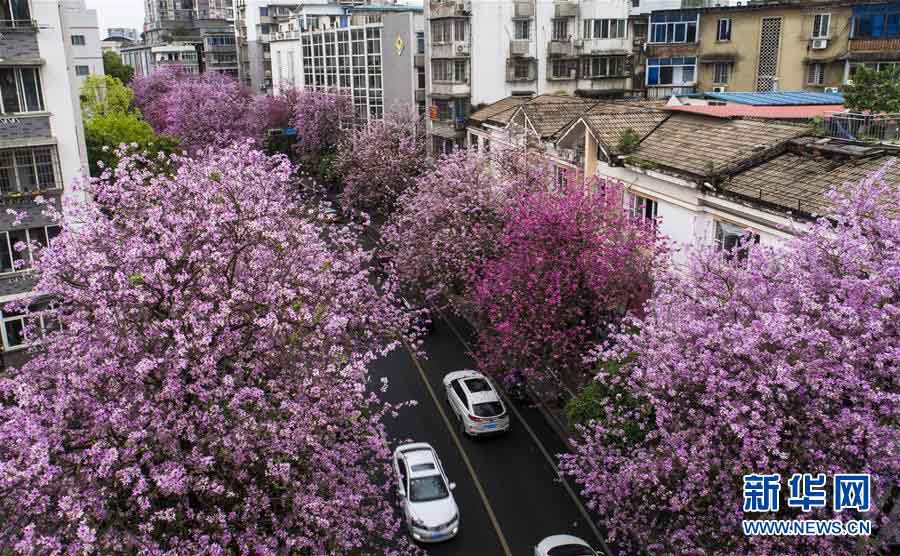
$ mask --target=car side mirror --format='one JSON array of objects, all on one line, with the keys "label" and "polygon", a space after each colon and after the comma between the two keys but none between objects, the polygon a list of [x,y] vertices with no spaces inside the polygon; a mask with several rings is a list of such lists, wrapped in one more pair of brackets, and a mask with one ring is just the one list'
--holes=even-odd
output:
[{"label": "car side mirror", "polygon": [[456,484],[455,482],[451,482],[450,484],[449,482],[449,488],[450,490],[454,490],[456,488]]}]

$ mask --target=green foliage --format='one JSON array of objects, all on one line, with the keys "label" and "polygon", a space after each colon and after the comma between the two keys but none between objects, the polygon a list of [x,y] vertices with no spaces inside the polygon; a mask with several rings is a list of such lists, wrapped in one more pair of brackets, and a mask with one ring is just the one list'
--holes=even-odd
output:
[{"label": "green foliage", "polygon": [[157,136],[150,125],[144,121],[134,112],[117,112],[105,114],[97,114],[84,122],[86,143],[90,165],[91,176],[99,176],[102,171],[101,164],[105,167],[115,167],[118,161],[115,151],[120,144],[137,144],[137,151],[155,155],[161,152],[167,154],[172,153],[179,145],[174,138],[165,135]]},{"label": "green foliage", "polygon": [[858,66],[855,71],[852,80],[845,85],[843,89],[846,107],[852,111],[867,111],[883,113],[895,113],[900,112],[900,65],[879,71],[863,66]]},{"label": "green foliage", "polygon": [[118,78],[107,75],[91,75],[85,79],[80,95],[81,105],[86,119],[99,115],[105,115],[115,113],[122,113],[137,112],[133,107],[134,93],[132,89],[126,86]]},{"label": "green foliage", "polygon": [[621,132],[617,146],[618,153],[627,155],[633,153],[636,149],[640,142],[640,138],[636,132],[631,128],[627,128]]},{"label": "green foliage", "polygon": [[821,116],[815,116],[810,120],[809,125],[810,133],[817,136],[824,136],[826,131],[824,118]]},{"label": "green foliage", "polygon": [[565,411],[569,424],[573,429],[577,426],[586,426],[592,421],[626,423],[621,428],[617,427],[609,430],[606,439],[607,444],[634,445],[642,441],[653,426],[654,418],[652,407],[644,400],[638,399],[632,394],[633,390],[624,383],[620,371],[621,367],[629,363],[631,359],[621,361],[600,361],[597,366],[595,379],[580,390],[578,394],[566,404]]},{"label": "green foliage", "polygon": [[123,63],[119,54],[111,51],[103,52],[104,73],[108,76],[116,78],[122,83],[126,85],[132,81],[134,74],[134,68]]}]

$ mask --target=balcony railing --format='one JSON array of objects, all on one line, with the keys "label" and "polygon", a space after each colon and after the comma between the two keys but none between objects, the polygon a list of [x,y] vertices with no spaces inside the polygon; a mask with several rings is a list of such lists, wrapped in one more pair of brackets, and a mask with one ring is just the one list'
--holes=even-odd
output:
[{"label": "balcony railing", "polygon": [[0,19],[0,29],[32,29],[36,30],[38,26],[37,21],[32,19]]},{"label": "balcony railing", "polygon": [[864,142],[900,144],[900,114],[869,114],[845,112],[835,112],[825,115],[825,134],[830,137]]}]

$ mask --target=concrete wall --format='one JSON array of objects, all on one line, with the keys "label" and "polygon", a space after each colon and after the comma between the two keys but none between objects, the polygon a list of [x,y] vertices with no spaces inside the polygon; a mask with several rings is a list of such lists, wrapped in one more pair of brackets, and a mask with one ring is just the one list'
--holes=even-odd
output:
[{"label": "concrete wall", "polygon": [[[69,38],[66,46],[71,50],[72,63],[74,73],[74,66],[88,66],[91,75],[104,75],[100,32],[96,10],[86,10],[83,0],[66,0],[63,4],[63,12]],[[79,35],[85,38],[85,45],[72,45],[71,35]],[[85,80],[86,76],[77,77],[80,84]]]},{"label": "concrete wall", "polygon": [[[393,13],[384,14],[381,43],[384,104],[386,110],[395,104],[411,105],[415,103],[414,93],[416,86],[415,81],[416,77],[413,65],[416,47],[414,25],[414,13]],[[403,43],[402,50],[397,48],[398,38]]]},{"label": "concrete wall", "polygon": [[[851,11],[849,7],[834,7],[806,8],[792,8],[708,11],[701,14],[699,57],[714,55],[734,55],[736,58],[727,88],[736,91],[756,91],[760,44],[760,35],[763,18],[780,17],[782,21],[778,66],[779,90],[820,90],[824,87],[837,87],[843,83],[844,63],[834,59],[847,52],[849,36]],[[831,13],[828,48],[820,50],[812,50],[810,42],[815,13]],[[807,85],[807,61],[832,60],[825,65],[824,82],[822,86]],[[698,70],[698,89],[711,90],[713,86],[713,64],[700,64]],[[716,41],[717,21],[721,18],[732,18],[731,41],[723,42]]]}]

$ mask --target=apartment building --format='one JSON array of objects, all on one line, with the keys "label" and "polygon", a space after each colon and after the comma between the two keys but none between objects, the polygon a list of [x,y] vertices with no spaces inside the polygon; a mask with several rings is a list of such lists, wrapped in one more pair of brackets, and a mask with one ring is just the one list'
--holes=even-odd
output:
[{"label": "apartment building", "polygon": [[537,95],[562,92],[587,96],[620,94],[632,88],[632,45],[628,20],[631,1],[557,0],[551,2],[536,0],[502,0],[490,2],[451,0],[431,0],[424,3],[429,32],[426,48],[429,127],[432,151],[445,151],[465,140],[465,123],[471,107],[493,102],[511,95]]},{"label": "apartment building", "polygon": [[96,10],[87,9],[83,1],[62,2],[61,9],[64,13],[63,17],[67,25],[67,32],[70,36],[71,54],[75,74],[81,83],[89,75],[104,75],[100,32]]},{"label": "apartment building", "polygon": [[280,23],[290,19],[300,3],[299,0],[235,0],[235,23],[240,79],[254,90],[270,92],[272,88],[271,37],[278,31]]},{"label": "apartment building", "polygon": [[[0,201],[4,206],[0,214],[0,305],[21,297],[33,296],[39,299],[39,292],[33,292],[32,255],[29,249],[17,250],[15,244],[35,242],[46,245],[61,231],[43,213],[45,209],[34,201],[39,196],[59,207],[61,196],[88,167],[79,99],[80,79],[76,67],[88,59],[99,58],[99,41],[92,42],[97,51],[92,56],[79,47],[90,47],[74,37],[84,34],[86,28],[96,29],[96,16],[86,9],[83,0],[32,0],[28,2],[0,0],[0,27],[4,49],[0,81]],[[28,341],[23,334],[23,316],[4,309],[0,314],[3,365],[17,364],[22,360]],[[23,215],[19,220],[8,212],[8,208]],[[95,23],[87,25],[92,15]]]},{"label": "apartment building", "polygon": [[292,21],[283,23],[271,42],[273,82],[276,93],[282,85],[329,92],[336,91],[352,97],[355,121],[362,123],[382,116],[385,109],[397,104],[406,105],[418,104],[424,112],[425,83],[424,76],[425,21],[421,8],[405,6],[371,6],[341,7],[340,13],[325,15],[319,10],[316,15],[298,13]]},{"label": "apartment building", "polygon": [[900,2],[874,4],[853,4],[847,53],[845,57],[844,79],[851,79],[856,66],[863,65],[879,70],[900,64]]},{"label": "apartment building", "polygon": [[191,71],[203,72],[210,71],[231,75],[237,78],[239,71],[234,25],[234,10],[231,0],[145,0],[145,22],[142,44],[120,48],[123,62],[135,68],[135,77],[145,76],[162,67],[173,64],[183,65]]}]

